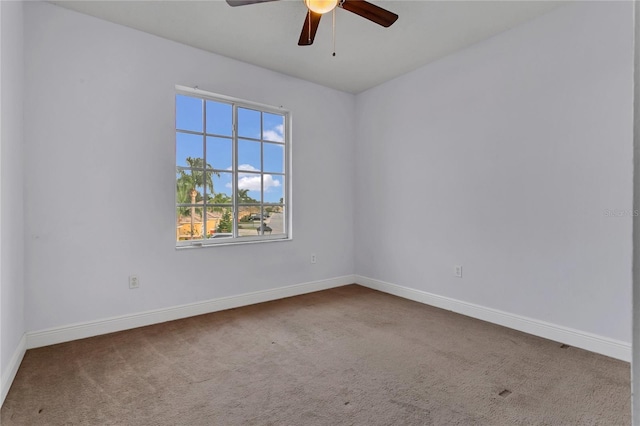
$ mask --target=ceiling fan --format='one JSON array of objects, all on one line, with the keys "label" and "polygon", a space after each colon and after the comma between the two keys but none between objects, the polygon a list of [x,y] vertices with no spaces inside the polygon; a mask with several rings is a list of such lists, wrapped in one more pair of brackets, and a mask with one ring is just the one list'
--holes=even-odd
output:
[{"label": "ceiling fan", "polygon": [[[322,15],[332,11],[337,7],[347,10],[384,27],[389,27],[398,19],[398,15],[375,5],[364,0],[303,0],[308,10],[298,43],[299,46],[307,46],[313,43]],[[278,0],[226,0],[230,6],[240,6],[266,2],[276,1]]]}]

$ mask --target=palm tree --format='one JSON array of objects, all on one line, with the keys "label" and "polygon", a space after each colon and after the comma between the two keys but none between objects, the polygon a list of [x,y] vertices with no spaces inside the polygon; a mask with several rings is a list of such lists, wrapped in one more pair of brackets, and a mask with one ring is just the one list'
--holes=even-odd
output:
[{"label": "palm tree", "polygon": [[214,196],[209,198],[209,203],[212,204],[231,204],[231,197],[223,193],[216,193]]},{"label": "palm tree", "polygon": [[[231,204],[232,202],[231,197],[223,193],[218,193],[213,196],[214,197],[209,197],[209,199],[208,203],[213,204]],[[214,207],[213,210],[215,211],[222,212],[224,208],[220,207]]]},{"label": "palm tree", "polygon": [[213,167],[205,162],[203,158],[197,158],[187,157],[186,160],[189,165],[189,169],[178,168],[177,187],[177,203],[184,204],[193,204],[189,207],[185,208],[181,208],[179,212],[180,216],[190,214],[190,231],[191,239],[194,239],[195,205],[196,203],[203,200],[203,195],[196,189],[204,184],[209,190],[210,194],[214,195],[213,175],[221,176],[218,172],[207,170]]},{"label": "palm tree", "polygon": [[258,203],[258,200],[255,199],[249,196],[248,195],[249,189],[238,189],[238,199],[239,203]]}]

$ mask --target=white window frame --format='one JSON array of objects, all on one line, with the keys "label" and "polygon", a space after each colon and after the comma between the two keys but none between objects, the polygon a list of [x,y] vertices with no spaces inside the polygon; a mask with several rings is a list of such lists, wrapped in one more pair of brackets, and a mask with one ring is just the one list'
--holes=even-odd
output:
[{"label": "white window frame", "polygon": [[[231,237],[176,241],[176,249],[242,244],[292,240],[292,225],[291,198],[292,191],[291,178],[291,111],[282,108],[244,100],[184,86],[176,85],[174,99],[174,119],[177,119],[177,110],[175,100],[177,95],[183,95],[232,105],[232,171],[232,218],[233,228]],[[246,205],[240,205],[238,198],[237,184],[239,175],[246,172],[238,170],[238,139],[254,140],[261,143],[261,151],[263,147],[262,142],[271,143],[275,141],[264,140],[264,135],[257,139],[238,136],[237,115],[237,108],[245,108],[284,116],[283,136],[284,140],[284,170],[282,174],[285,187],[283,203],[265,203],[263,192],[259,205],[263,215],[267,206],[282,206],[284,210],[283,227],[283,234],[272,235],[240,236],[238,232],[239,218],[239,209]],[[206,109],[203,113],[203,132],[195,132],[180,130],[174,124],[174,147],[177,151],[177,133],[185,133],[203,135],[203,144],[207,136],[219,136],[206,133]],[[174,224],[177,224],[177,208],[186,206],[177,202],[177,189],[174,183]],[[259,173],[264,183],[264,176],[273,173],[265,172],[262,166]],[[207,202],[202,202],[203,216],[206,217]],[[177,169],[176,157],[174,157],[174,173]],[[264,218],[262,217],[259,224],[263,224]],[[206,108],[206,102],[203,102],[203,108]],[[261,157],[261,163],[265,160]]]}]

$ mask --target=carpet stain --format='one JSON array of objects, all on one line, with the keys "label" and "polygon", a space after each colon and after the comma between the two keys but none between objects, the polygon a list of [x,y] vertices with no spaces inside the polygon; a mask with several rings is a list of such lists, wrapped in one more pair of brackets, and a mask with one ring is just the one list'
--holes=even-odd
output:
[{"label": "carpet stain", "polygon": [[420,412],[425,414],[429,414],[429,410],[426,409],[415,404],[405,402],[396,400],[391,398],[390,402],[394,404],[404,408],[411,412]]}]

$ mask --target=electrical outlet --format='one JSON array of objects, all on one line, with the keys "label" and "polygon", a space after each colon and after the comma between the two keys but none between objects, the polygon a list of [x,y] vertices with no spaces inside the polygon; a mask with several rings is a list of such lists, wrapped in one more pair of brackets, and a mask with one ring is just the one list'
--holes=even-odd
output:
[{"label": "electrical outlet", "polygon": [[139,288],[139,279],[137,275],[133,275],[129,276],[129,288],[131,289],[135,289]]},{"label": "electrical outlet", "polygon": [[454,268],[454,275],[461,278],[462,276],[462,265],[455,265]]},{"label": "electrical outlet", "polygon": [[312,253],[310,257],[310,263],[312,264],[316,264],[317,262],[317,258],[315,253]]}]

